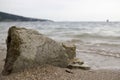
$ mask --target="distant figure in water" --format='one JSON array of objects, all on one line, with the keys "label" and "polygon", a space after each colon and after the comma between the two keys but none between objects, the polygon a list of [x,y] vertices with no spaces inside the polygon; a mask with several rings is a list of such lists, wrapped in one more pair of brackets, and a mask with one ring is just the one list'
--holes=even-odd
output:
[{"label": "distant figure in water", "polygon": [[109,22],[109,19],[107,19],[106,22]]}]

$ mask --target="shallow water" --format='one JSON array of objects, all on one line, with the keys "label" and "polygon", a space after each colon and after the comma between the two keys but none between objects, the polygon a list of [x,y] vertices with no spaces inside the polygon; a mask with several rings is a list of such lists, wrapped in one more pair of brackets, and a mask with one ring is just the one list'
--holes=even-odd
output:
[{"label": "shallow water", "polygon": [[[91,66],[94,65],[93,67],[100,68],[111,68],[111,65],[113,68],[120,67],[120,48],[119,50],[120,44],[120,23],[118,22],[108,22],[110,23],[102,22],[0,22],[0,43],[1,45],[5,45],[5,41],[7,36],[7,31],[9,27],[14,26],[30,28],[38,30],[41,33],[45,34],[45,35],[50,37],[57,41],[65,42],[64,41],[70,42],[76,44],[77,48],[77,57],[79,56],[87,62],[90,63]],[[86,57],[87,56],[89,57]],[[96,60],[97,59],[99,60]]]}]

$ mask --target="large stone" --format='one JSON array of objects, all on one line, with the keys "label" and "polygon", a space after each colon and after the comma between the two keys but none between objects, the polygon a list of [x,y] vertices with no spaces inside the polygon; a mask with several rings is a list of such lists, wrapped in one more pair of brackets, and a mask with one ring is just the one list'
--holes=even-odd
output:
[{"label": "large stone", "polygon": [[[13,72],[20,71],[22,69],[24,69],[35,66],[35,65],[39,65],[48,64],[61,67],[67,67],[69,60],[72,56],[66,53],[69,53],[69,49],[64,44],[64,48],[62,44],[58,43],[55,41],[41,34],[36,31],[31,29],[19,28],[13,26],[13,27],[10,28],[8,32],[8,35],[6,43],[7,43],[7,54],[6,56],[4,68],[2,72],[3,75],[7,75],[11,73],[13,70]],[[71,50],[70,48],[70,53],[72,53]],[[76,50],[74,49],[72,50],[74,50],[73,52]],[[75,53],[74,54],[75,56]]]}]

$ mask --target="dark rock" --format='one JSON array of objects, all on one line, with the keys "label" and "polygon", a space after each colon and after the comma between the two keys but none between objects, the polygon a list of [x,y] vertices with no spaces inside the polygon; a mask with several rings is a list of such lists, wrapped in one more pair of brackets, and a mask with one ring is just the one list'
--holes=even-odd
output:
[{"label": "dark rock", "polygon": [[68,73],[69,73],[73,74],[74,73],[70,70],[66,69],[65,71]]}]

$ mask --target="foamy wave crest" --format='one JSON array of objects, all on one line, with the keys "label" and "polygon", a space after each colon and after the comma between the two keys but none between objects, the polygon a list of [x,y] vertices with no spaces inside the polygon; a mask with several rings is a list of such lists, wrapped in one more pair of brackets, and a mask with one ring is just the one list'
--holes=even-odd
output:
[{"label": "foamy wave crest", "polygon": [[104,26],[100,27],[95,27],[91,28],[93,27],[86,29],[87,30],[82,33],[86,35],[88,36],[89,35],[93,36],[97,36],[101,37],[99,36],[106,37],[120,37],[119,33],[120,35],[120,28],[119,27],[107,26]]},{"label": "foamy wave crest", "polygon": [[83,33],[79,34],[73,35],[73,37],[78,38],[82,37],[83,38],[87,37],[88,38],[107,38],[112,39],[112,38],[116,39],[120,39],[120,35],[116,36],[117,35],[109,35],[96,33]]}]

